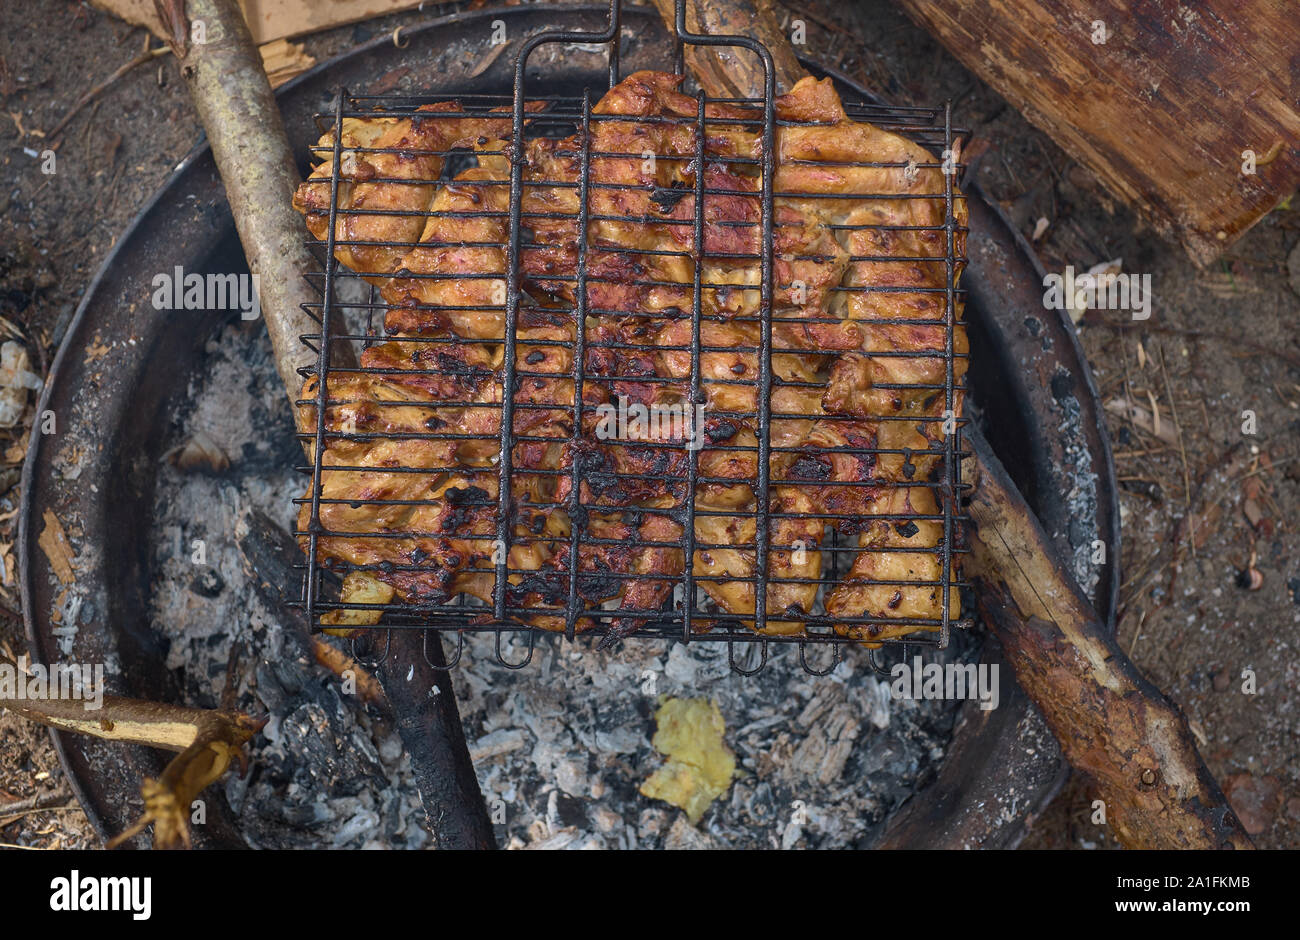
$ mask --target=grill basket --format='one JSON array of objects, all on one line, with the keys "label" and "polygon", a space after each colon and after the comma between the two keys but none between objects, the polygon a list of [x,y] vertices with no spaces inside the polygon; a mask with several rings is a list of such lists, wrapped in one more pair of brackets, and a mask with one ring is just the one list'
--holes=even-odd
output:
[{"label": "grill basket", "polygon": [[[600,121],[632,121],[623,115],[594,114],[593,103],[607,89],[588,89],[580,98],[530,93],[525,72],[530,54],[544,43],[603,44],[609,59],[608,88],[626,77],[620,74],[620,0],[612,0],[608,28],[600,33],[549,31],[525,39],[515,61],[514,95],[358,96],[341,89],[332,113],[316,115],[322,131],[333,130],[333,149],[316,155],[331,162],[329,239],[310,243],[322,260],[322,274],[310,276],[321,299],[307,309],[321,331],[302,337],[317,356],[317,366],[303,372],[320,378],[313,395],[301,401],[315,416],[315,427],[299,431],[314,456],[301,470],[311,480],[308,494],[297,500],[306,521],[295,533],[305,548],[301,601],[315,629],[330,626],[321,619],[333,610],[369,610],[382,612],[382,624],[365,635],[406,627],[456,636],[457,649],[447,660],[454,667],[464,647],[464,635],[475,631],[495,634],[495,656],[503,666],[520,669],[531,661],[539,633],[609,637],[617,623],[627,624],[630,613],[594,607],[584,595],[579,552],[607,541],[585,531],[585,516],[603,507],[579,505],[592,471],[578,459],[558,471],[514,467],[516,448],[523,442],[575,445],[592,405],[582,405],[584,385],[658,379],[647,375],[593,374],[588,368],[598,346],[585,325],[629,313],[597,309],[589,303],[588,266],[592,160],[646,155],[593,151],[591,131]],[[360,352],[386,340],[384,318],[389,306],[364,276],[336,260],[336,219],[350,211],[339,206],[342,165],[348,148],[358,153],[395,153],[394,150],[342,147],[345,119],[409,118],[418,106],[455,101],[471,116],[509,113],[514,142],[541,137],[578,139],[578,180],[530,180],[525,175],[523,146],[498,153],[511,161],[509,180],[479,184],[508,186],[506,272],[431,274],[423,277],[496,278],[505,283],[499,309],[504,319],[504,336],[476,341],[500,347],[500,411],[495,463],[494,534],[465,537],[487,539],[497,548],[491,604],[462,594],[434,602],[345,603],[337,599],[337,577],[367,565],[322,565],[317,545],[323,537],[353,537],[383,540],[405,534],[376,528],[374,532],[332,532],[321,522],[322,479],[348,468],[324,463],[327,445],[338,441],[379,441],[393,434],[330,429],[327,419],[330,375],[384,374],[384,369],[338,365],[350,358],[360,361]],[[677,221],[694,232],[691,249],[678,252],[692,264],[694,279],[667,284],[648,279],[632,282],[642,290],[678,285],[691,291],[691,309],[679,312],[690,325],[690,341],[675,349],[690,357],[689,402],[713,382],[754,389],[755,412],[710,414],[710,418],[749,420],[755,430],[756,446],[715,444],[713,448],[757,452],[757,477],[753,480],[754,574],[727,576],[726,581],[753,584],[754,613],[730,614],[709,597],[689,560],[712,547],[696,538],[696,520],[704,514],[745,516],[747,511],[697,508],[697,489],[711,481],[700,473],[698,453],[690,452],[679,476],[670,478],[682,495],[671,507],[637,507],[629,512],[659,514],[681,526],[684,570],[678,575],[602,572],[608,578],[673,580],[674,588],[660,610],[636,611],[636,629],[616,632],[624,637],[662,642],[726,642],[732,670],[751,675],[768,663],[769,645],[797,645],[802,668],[816,675],[829,673],[841,659],[844,644],[864,642],[861,636],[844,635],[832,625],[889,626],[875,646],[946,646],[951,628],[969,626],[969,619],[950,613],[963,585],[956,560],[966,550],[962,538],[960,458],[963,419],[954,415],[960,408],[962,381],[954,367],[966,354],[953,348],[964,295],[957,283],[965,232],[953,210],[962,198],[952,182],[963,168],[953,157],[960,131],[952,127],[950,110],[843,102],[848,117],[912,139],[945,162],[912,164],[910,171],[941,169],[944,192],[921,197],[898,193],[851,194],[851,199],[926,198],[943,203],[941,226],[833,225],[831,229],[908,229],[943,233],[942,257],[855,257],[852,262],[914,262],[944,269],[942,283],[933,287],[837,286],[833,290],[941,294],[942,320],[908,322],[942,327],[947,335],[944,350],[901,351],[877,355],[916,356],[944,361],[944,381],[898,388],[943,396],[942,417],[871,416],[873,421],[943,422],[942,449],[924,452],[937,468],[929,479],[860,485],[926,487],[933,492],[938,511],[928,515],[872,516],[902,526],[926,519],[943,527],[936,547],[859,548],[855,538],[828,524],[817,550],[823,560],[820,581],[824,587],[811,611],[767,610],[767,586],[808,581],[769,575],[769,554],[800,547],[771,542],[773,522],[783,517],[769,500],[773,487],[823,486],[813,481],[768,479],[773,455],[782,449],[771,442],[773,390],[789,383],[772,374],[773,326],[784,322],[774,311],[776,200],[802,195],[775,190],[774,143],[778,129],[798,123],[778,117],[768,51],[753,38],[691,34],[686,30],[679,0],[675,71],[680,74],[686,44],[742,46],[763,60],[768,83],[764,99],[711,99],[699,93],[695,118],[657,117],[637,120],[680,122],[694,128],[696,168],[718,159],[704,152],[708,136],[736,127],[754,134],[763,142],[755,158],[730,158],[739,173],[758,171],[761,186],[752,194],[759,207],[759,251],[726,257],[756,262],[762,282],[746,286],[760,294],[753,318],[709,315],[701,300],[711,288],[705,280],[709,225],[743,225],[706,219],[710,195],[703,172],[696,172],[692,217]],[[532,438],[515,430],[524,408],[556,409],[517,400],[522,383],[555,379],[555,374],[530,371],[531,348],[543,342],[516,338],[522,318],[538,303],[526,291],[520,255],[536,247],[524,190],[530,186],[577,187],[578,266],[572,277],[575,298],[569,312],[577,326],[573,342],[544,341],[547,347],[567,347],[573,370],[564,376],[574,382],[572,433],[567,438]],[[864,551],[930,552],[938,556],[940,576],[932,580],[890,580],[889,585],[935,588],[942,598],[938,617],[830,617],[819,602]],[[552,572],[556,600],[543,608],[520,604],[509,579],[536,579],[539,572],[510,565],[511,550],[531,537],[519,533],[520,512],[569,514],[573,524],[563,549],[571,554],[567,571]],[[701,374],[702,357],[725,351],[702,340],[705,323],[750,322],[756,326],[758,375],[710,380]],[[550,503],[521,505],[515,491],[520,477],[546,474],[569,477],[567,496]],[[472,153],[447,151],[441,181],[447,181],[472,164]],[[450,427],[413,435],[433,442],[486,438]],[[914,453],[878,447],[836,448],[828,454],[895,455],[909,462]],[[563,631],[546,631],[523,620],[542,611],[563,621]],[[744,112],[743,118],[706,117],[706,106],[726,105]],[[620,547],[643,551],[670,546],[637,538],[620,541]],[[760,631],[778,622],[800,624],[800,633],[776,634]],[[611,446],[655,449],[682,445],[606,441]],[[447,343],[447,337],[403,337],[401,343]],[[417,242],[373,242],[369,247],[417,248]],[[388,472],[430,474],[429,467],[394,466]],[[903,163],[860,163],[858,167],[908,168]],[[468,218],[492,216],[493,210],[452,215]],[[654,160],[682,160],[680,155],[655,153]],[[375,655],[374,636],[359,657]],[[604,216],[601,220],[632,223],[643,220]],[[809,647],[830,649],[810,661]],[[438,112],[421,112],[421,120],[439,120]],[[351,347],[355,357],[340,357],[342,347]],[[801,417],[778,412],[777,421]],[[555,536],[536,536],[554,547]]]}]

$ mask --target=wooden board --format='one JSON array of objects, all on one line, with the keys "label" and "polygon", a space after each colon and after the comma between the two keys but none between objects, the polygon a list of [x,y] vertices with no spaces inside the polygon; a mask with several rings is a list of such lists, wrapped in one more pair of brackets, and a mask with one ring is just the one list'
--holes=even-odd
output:
[{"label": "wooden board", "polygon": [[[1294,0],[1089,0],[986,0],[976,3],[947,0],[898,0],[911,17],[940,40],[962,62],[1056,140],[1066,152],[1091,168],[1113,192],[1138,210],[1158,231],[1181,241],[1197,264],[1207,264],[1300,184],[1300,8]],[[1242,173],[1245,150],[1255,153],[1256,175]],[[1094,42],[1095,23],[1105,26],[1105,42]]]},{"label": "wooden board", "polygon": [[[303,35],[323,29],[367,19],[418,6],[421,0],[239,0],[254,39],[259,45],[278,39]],[[92,0],[93,5],[108,11],[133,24],[146,27],[160,39],[166,38],[154,7],[154,0]]]}]

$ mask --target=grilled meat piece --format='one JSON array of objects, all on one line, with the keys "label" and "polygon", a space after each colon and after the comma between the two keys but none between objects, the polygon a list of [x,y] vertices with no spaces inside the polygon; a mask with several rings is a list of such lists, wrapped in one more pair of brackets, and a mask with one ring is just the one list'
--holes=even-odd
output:
[{"label": "grilled meat piece", "polygon": [[[761,399],[761,113],[742,104],[706,104],[701,157],[699,101],[680,93],[677,76],[641,71],[615,86],[593,109],[590,136],[508,141],[509,122],[442,104],[407,117],[345,120],[335,247],[338,260],[376,284],[387,305],[386,341],[363,351],[361,371],[330,374],[316,548],[322,563],[345,570],[344,600],[443,604],[462,594],[492,602],[498,561],[501,406],[507,383],[514,389],[505,598],[510,616],[548,630],[587,629],[604,616],[615,639],[665,615],[687,561],[686,522],[693,507],[691,572],[718,612],[697,625],[755,628],[755,583],[765,583],[766,633],[798,635],[812,617],[865,644],[927,628],[943,618],[942,521],[932,482],[963,397],[944,388],[964,375],[967,346],[955,289],[961,264],[947,262],[945,177],[922,146],[847,116],[830,83],[806,79],[776,102],[770,394]],[[504,377],[511,152],[524,155],[514,376]],[[317,150],[329,156],[294,197],[316,238],[327,238],[333,137],[327,133]],[[478,165],[441,181],[446,153],[473,149]],[[339,610],[325,619],[342,627],[376,622],[377,610]],[[954,192],[952,254],[964,253],[965,202]],[[767,505],[755,502],[762,444],[769,450]],[[758,532],[767,528],[767,570],[758,571]],[[697,244],[696,201],[702,188],[703,244]],[[575,378],[574,350],[581,338],[586,353]],[[308,499],[299,526],[312,530]],[[949,613],[958,615],[957,592],[950,588]],[[584,164],[588,205],[579,204]],[[312,378],[302,397],[320,394]],[[580,609],[565,606],[573,588]]]},{"label": "grilled meat piece", "polygon": [[[420,107],[410,118],[347,118],[342,121],[338,160],[338,184],[334,251],[340,262],[375,283],[382,283],[398,267],[410,244],[418,238],[449,151],[470,146],[476,141],[509,133],[509,119],[467,116],[458,103],[448,102]],[[332,129],[321,138],[312,154],[320,162],[294,195],[293,206],[303,213],[312,235],[321,241],[328,239],[336,140]]]}]

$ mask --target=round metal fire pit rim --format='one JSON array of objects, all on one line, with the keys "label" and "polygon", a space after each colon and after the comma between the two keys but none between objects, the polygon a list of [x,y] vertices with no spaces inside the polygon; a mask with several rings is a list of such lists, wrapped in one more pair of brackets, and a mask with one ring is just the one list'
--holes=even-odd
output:
[{"label": "round metal fire pit rim", "polygon": [[[95,501],[84,488],[117,478],[109,469],[131,458],[117,451],[122,436],[110,421],[81,428],[67,427],[90,374],[85,362],[77,359],[99,329],[127,366],[138,367],[158,326],[155,312],[146,309],[127,319],[122,298],[136,295],[130,267],[164,258],[202,259],[204,247],[232,239],[233,227],[206,145],[199,143],[128,226],[92,280],[66,332],[40,396],[39,410],[55,409],[62,434],[72,434],[94,452],[79,486],[52,483],[59,440],[34,435],[23,467],[18,550],[25,622],[34,659],[46,663],[58,657],[58,647],[48,629],[50,586],[36,578],[48,579],[48,565],[35,543],[43,509],[80,506],[88,538],[103,538],[106,547],[115,537],[107,509],[108,491]],[[560,21],[588,26],[604,16],[607,6],[544,6],[452,14],[402,32],[410,46],[396,50],[386,35],[321,63],[277,90],[296,151],[305,154],[301,139],[315,129],[310,116],[343,84],[359,92],[380,77],[427,67],[446,44],[469,48],[478,22],[500,17],[523,24],[510,32],[522,36],[532,22],[549,27]],[[123,802],[138,803],[138,793],[125,784],[160,767],[156,752],[114,745],[111,758],[103,742],[51,733],[72,787],[101,837],[120,822]],[[965,285],[993,310],[1007,298],[1007,286],[995,280],[1041,283],[1041,273],[1007,226],[992,240],[999,244],[1001,275],[985,260],[967,270]],[[1047,356],[1046,342],[1033,337],[1045,356],[1074,376],[1086,430],[1104,435],[1096,393],[1072,332],[1044,319],[1054,350]],[[147,626],[134,621],[110,623],[100,642],[84,635],[79,642],[104,655],[116,655],[126,635],[139,661],[148,661]],[[646,58],[649,39],[667,40],[654,9],[627,8],[624,34],[633,33],[637,55],[624,55],[627,62]],[[130,388],[130,368],[105,375],[95,392],[107,399],[130,399],[141,390]],[[1099,496],[1111,504],[1115,495],[1109,449],[1087,442],[1097,464]],[[1030,452],[1015,457],[1037,466],[1039,497],[1051,497],[1051,454]],[[130,694],[166,697],[166,679],[133,677]],[[95,589],[117,592],[116,606],[135,611],[120,595],[131,586],[108,583],[100,575]],[[1027,335],[1009,340],[1017,348],[998,350],[999,357],[1014,361],[1031,341]],[[1113,610],[1114,593],[1099,584],[1098,601]],[[1097,520],[1106,533],[1117,527],[1118,513]],[[111,403],[104,407],[120,418],[125,408]],[[506,67],[504,55],[484,75]],[[994,325],[1010,336],[1015,323]],[[93,562],[87,580],[102,574]],[[985,206],[985,220],[998,214]],[[844,80],[843,86],[870,97]],[[118,339],[133,344],[117,349]],[[1032,409],[1035,422],[1044,417]]]}]

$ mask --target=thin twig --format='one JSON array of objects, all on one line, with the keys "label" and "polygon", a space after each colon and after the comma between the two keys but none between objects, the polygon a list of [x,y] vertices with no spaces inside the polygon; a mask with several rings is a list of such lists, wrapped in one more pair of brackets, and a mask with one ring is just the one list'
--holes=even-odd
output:
[{"label": "thin twig", "polygon": [[65,804],[72,799],[68,793],[55,793],[38,795],[5,803],[0,803],[0,820],[7,820],[27,813],[40,811]]},{"label": "thin twig", "polygon": [[1135,324],[1103,320],[1095,325],[1122,332],[1145,332],[1160,333],[1183,336],[1195,339],[1213,340],[1240,347],[1249,351],[1279,358],[1300,368],[1300,356],[1278,348],[1253,343],[1238,337],[1218,332],[1157,325],[1147,323]]},{"label": "thin twig", "polygon": [[156,48],[141,53],[117,69],[105,80],[92,88],[80,98],[54,128],[45,135],[47,139],[53,141],[66,127],[71,120],[87,105],[125,75],[138,66],[147,63],[171,51],[167,46]]},{"label": "thin twig", "polygon": [[1185,500],[1188,524],[1190,549],[1193,560],[1197,559],[1192,513],[1190,477],[1183,438],[1183,434],[1177,411],[1176,401],[1173,392],[1163,353],[1163,345],[1159,346],[1160,365],[1170,403],[1171,412],[1177,436],[1185,487]]},{"label": "thin twig", "polygon": [[74,799],[64,796],[62,802],[56,801],[51,804],[12,812],[6,807],[0,808],[0,814],[0,826],[9,826],[21,818],[28,816],[46,812],[56,813],[76,810],[80,810],[80,806]]}]

